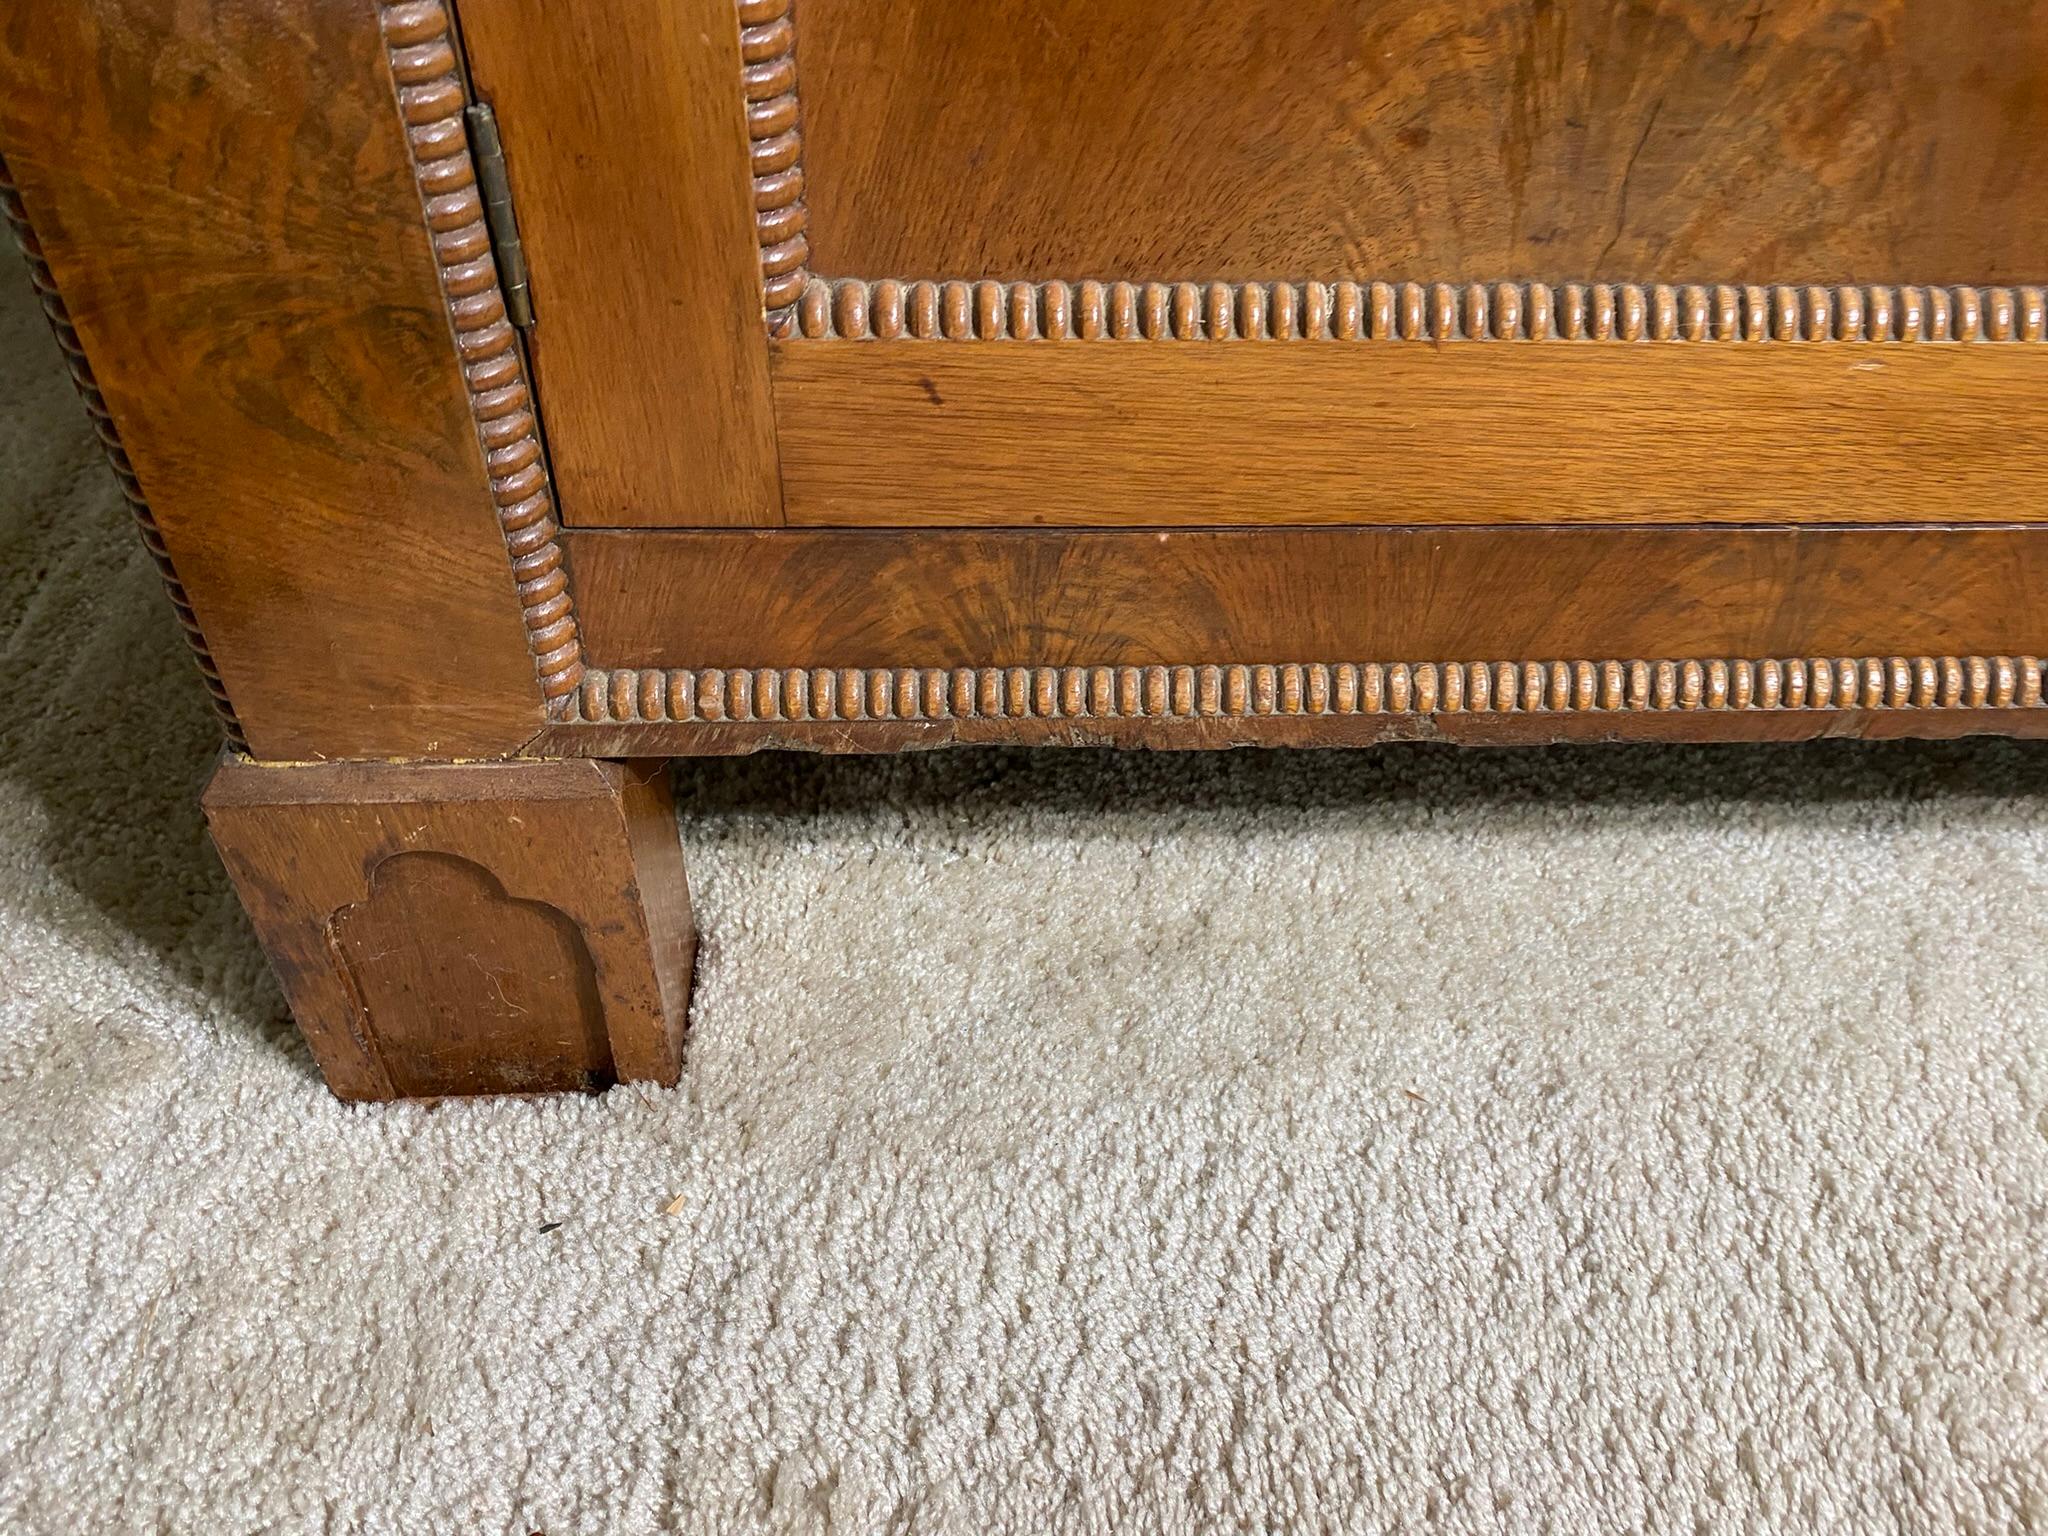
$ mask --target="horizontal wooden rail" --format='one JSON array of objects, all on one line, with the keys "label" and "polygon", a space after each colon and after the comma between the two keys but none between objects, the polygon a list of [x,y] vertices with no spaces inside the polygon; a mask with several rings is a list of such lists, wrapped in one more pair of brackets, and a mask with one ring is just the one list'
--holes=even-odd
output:
[{"label": "horizontal wooden rail", "polygon": [[1563,342],[1349,345],[1190,342],[940,344],[911,340],[779,343],[771,361],[787,522],[815,526],[1088,526],[1479,523],[1988,523],[2048,516],[2048,346],[1843,343],[1594,346]]}]

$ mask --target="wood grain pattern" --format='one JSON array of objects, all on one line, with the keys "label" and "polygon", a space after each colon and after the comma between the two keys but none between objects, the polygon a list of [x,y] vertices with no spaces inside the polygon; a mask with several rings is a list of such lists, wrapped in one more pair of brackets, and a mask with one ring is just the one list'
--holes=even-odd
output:
[{"label": "wood grain pattern", "polygon": [[2028,0],[1799,0],[1759,7],[1702,0],[1387,0],[1369,5],[1312,5],[1289,0],[805,0],[798,17],[814,266],[828,274],[930,273],[972,278],[1052,278],[1082,273],[1240,280],[1319,274],[1426,280],[1717,275],[1732,282],[2038,282],[2048,275],[2048,206],[2030,191],[2048,177],[2048,11]]},{"label": "wood grain pattern", "polygon": [[567,538],[591,657],[611,681],[623,672],[703,669],[1073,668],[1330,659],[2048,654],[2048,528],[1769,529],[1507,527],[1069,532],[988,531],[707,533],[573,532]]},{"label": "wood grain pattern", "polygon": [[598,1088],[614,1080],[677,1080],[694,937],[665,767],[586,762],[266,766],[226,757],[205,794],[210,829],[331,1088],[346,1099]]},{"label": "wood grain pattern", "polygon": [[678,518],[700,525],[772,525],[781,521],[774,428],[768,392],[762,263],[751,140],[743,94],[773,80],[774,58],[742,65],[741,19],[731,0],[464,0],[461,22],[476,90],[497,112],[530,268],[536,322],[529,339],[563,520],[572,525],[635,525]]},{"label": "wood grain pattern", "polygon": [[171,602],[229,745],[239,750],[247,750],[242,729],[199,624],[141,488],[83,347],[4,161],[0,157],[0,211],[28,265],[31,280],[75,386],[121,492]]},{"label": "wood grain pattern", "polygon": [[0,144],[132,469],[252,750],[266,757],[473,755],[513,751],[544,723],[544,705],[441,286],[374,5],[318,0],[288,8],[189,5],[180,0],[83,0],[12,11],[0,25]]},{"label": "wood grain pattern", "polygon": [[1169,343],[1128,347],[940,346],[905,341],[780,343],[774,369],[787,522],[805,526],[1115,526],[1588,522],[1759,523],[2002,522],[2048,516],[2048,415],[2023,407],[2048,396],[2048,349],[2031,346],[1586,347],[1529,345],[1370,348]]},{"label": "wood grain pattern", "polygon": [[548,469],[516,332],[509,321],[461,112],[466,100],[446,10],[439,0],[403,0],[383,7],[382,20],[394,82],[434,249],[501,530],[505,539],[542,695],[553,700],[574,690],[583,671],[573,607],[561,558]]},{"label": "wood grain pattern", "polygon": [[2041,342],[2048,334],[2048,292],[2037,286],[2012,288],[1697,284],[1320,282],[1178,283],[813,279],[803,287],[793,333],[805,339],[1042,340],[1641,341]]}]

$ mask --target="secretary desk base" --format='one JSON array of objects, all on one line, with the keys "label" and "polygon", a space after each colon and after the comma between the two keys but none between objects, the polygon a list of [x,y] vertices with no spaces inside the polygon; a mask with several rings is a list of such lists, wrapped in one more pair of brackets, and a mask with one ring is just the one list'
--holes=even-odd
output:
[{"label": "secretary desk base", "polygon": [[215,838],[328,1081],[348,1099],[567,1089],[677,1078],[693,939],[664,759],[770,749],[881,753],[957,744],[1208,748],[2048,735],[2048,175],[2048,7],[2015,0],[1743,6],[1699,0],[1405,0],[1337,7],[1278,0],[348,0],[39,0],[32,25],[0,26],[0,204],[221,719],[228,754],[206,797]]}]

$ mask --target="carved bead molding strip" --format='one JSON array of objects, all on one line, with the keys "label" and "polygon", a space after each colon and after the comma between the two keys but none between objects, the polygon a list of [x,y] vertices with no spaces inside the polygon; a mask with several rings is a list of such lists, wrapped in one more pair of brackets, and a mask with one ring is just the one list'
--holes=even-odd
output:
[{"label": "carved bead molding strip", "polygon": [[976,340],[1452,340],[2041,342],[2048,333],[2048,303],[2041,288],[1672,285],[1503,283],[1466,285],[1370,282],[1179,283],[811,280],[797,302],[797,333],[804,338]]},{"label": "carved bead molding strip", "polygon": [[981,719],[1210,719],[1235,717],[1474,713],[2040,708],[2045,692],[2041,658],[1972,656],[1598,661],[958,668],[626,669],[586,672],[570,719],[590,723],[653,722],[689,723]]},{"label": "carved bead molding strip", "polygon": [[488,470],[491,493],[508,550],[542,692],[551,701],[573,695],[584,671],[543,451],[515,331],[507,318],[462,117],[466,100],[442,0],[407,0],[382,7],[383,32],[445,297]]},{"label": "carved bead molding strip", "polygon": [[757,227],[761,252],[764,306],[772,334],[787,335],[793,327],[795,305],[808,280],[807,210],[803,202],[803,181],[791,0],[738,0],[743,75]]},{"label": "carved bead molding strip", "polygon": [[27,216],[4,158],[0,158],[0,209],[28,263],[32,281],[85,408],[183,630],[229,744],[239,751],[247,751],[245,739],[226,689],[142,491],[83,348]]}]

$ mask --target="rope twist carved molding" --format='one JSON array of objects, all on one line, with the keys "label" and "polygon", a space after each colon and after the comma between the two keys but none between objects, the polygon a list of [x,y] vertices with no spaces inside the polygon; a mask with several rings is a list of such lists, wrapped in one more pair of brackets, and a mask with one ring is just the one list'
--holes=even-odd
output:
[{"label": "rope twist carved molding", "polygon": [[28,263],[31,280],[89,418],[186,637],[228,743],[237,751],[247,751],[246,741],[225,686],[108,409],[105,400],[27,215],[4,158],[0,158],[0,210]]},{"label": "rope twist carved molding", "polygon": [[489,477],[492,497],[507,547],[542,693],[551,702],[573,694],[584,671],[547,470],[516,332],[507,317],[463,120],[466,99],[443,0],[405,0],[382,6],[382,26],[402,117]]},{"label": "rope twist carved molding", "polygon": [[737,0],[755,213],[761,256],[764,307],[772,334],[788,334],[793,325],[794,307],[809,278],[807,226],[794,49],[792,0]]},{"label": "rope twist carved molding", "polygon": [[2048,337],[2048,298],[2041,287],[1799,286],[1626,284],[1309,282],[1034,282],[811,279],[797,300],[795,330],[801,338],[976,340],[1493,340],[1692,341],[2040,342]]},{"label": "rope twist carved molding", "polygon": [[565,721],[591,723],[691,723],[980,719],[1210,719],[1258,716],[1302,716],[1709,711],[2035,709],[2044,703],[2043,661],[2035,657],[1953,656],[1429,663],[1356,663],[940,668],[593,669],[587,672]]}]

